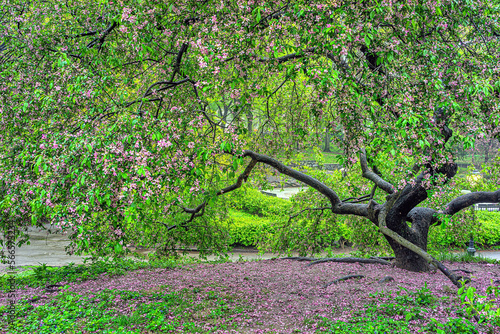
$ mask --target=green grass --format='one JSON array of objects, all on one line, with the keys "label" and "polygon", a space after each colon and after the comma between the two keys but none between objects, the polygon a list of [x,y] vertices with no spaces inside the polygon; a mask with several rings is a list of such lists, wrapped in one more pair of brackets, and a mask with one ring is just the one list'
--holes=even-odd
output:
[{"label": "green grass", "polygon": [[[221,295],[212,291],[205,292],[186,288],[179,292],[167,293],[161,291],[143,291],[139,292],[115,290],[105,290],[90,296],[81,295],[68,291],[64,291],[55,296],[52,302],[34,308],[28,301],[21,301],[17,306],[15,328],[11,333],[70,333],[79,332],[120,333],[137,333],[178,331],[193,333],[211,333],[199,326],[199,317],[203,317],[205,323],[211,323],[216,330],[225,329],[233,329],[237,326],[221,319],[229,319],[235,315],[242,315],[245,310],[231,296]],[[131,305],[129,314],[120,314],[120,302]]]},{"label": "green grass", "polygon": [[[319,319],[318,327],[320,327],[317,333],[336,333],[340,334],[357,333],[411,333],[411,327],[409,322],[413,320],[425,321],[428,311],[437,308],[443,301],[447,301],[450,297],[446,297],[436,298],[426,286],[418,290],[413,292],[401,287],[394,297],[392,292],[381,292],[370,294],[372,301],[366,304],[363,309],[354,311],[354,316],[348,321],[343,321],[335,320],[323,317]],[[431,318],[429,322],[422,328],[427,333],[447,333],[451,334],[472,333],[479,333],[473,323],[467,319],[459,318],[453,318],[445,323],[441,323]],[[394,320],[395,315],[402,319],[401,321]]]},{"label": "green grass", "polygon": [[[193,258],[184,258],[183,260],[167,259],[145,262],[136,261],[129,259],[116,259],[115,261],[101,260],[88,264],[82,264],[76,265],[72,263],[61,267],[50,267],[43,264],[40,266],[29,266],[30,270],[26,270],[15,275],[16,279],[16,286],[21,287],[45,287],[46,285],[55,284],[63,281],[68,282],[82,282],[93,279],[97,279],[101,274],[106,273],[112,277],[120,276],[130,271],[145,268],[151,269],[156,268],[173,268],[185,264],[196,262]],[[4,275],[0,277],[1,291],[7,291],[7,281],[8,275]]]},{"label": "green grass", "polygon": [[[225,295],[212,291],[205,291],[199,288],[189,289],[173,292],[164,292],[168,287],[156,288],[150,291],[133,291],[114,289],[109,289],[93,294],[79,294],[69,291],[69,285],[65,285],[52,301],[43,305],[35,305],[43,299],[36,297],[30,301],[25,299],[16,304],[16,319],[10,332],[14,334],[29,333],[153,333],[176,331],[188,333],[212,333],[199,327],[200,321],[196,319],[197,313],[207,323],[218,330],[236,328],[229,320],[235,316],[244,317],[245,308],[230,295]],[[118,277],[130,271],[145,268],[170,268],[200,262],[191,258],[184,258],[179,260],[167,259],[146,262],[118,259],[114,261],[99,261],[86,265],[76,265],[72,264],[61,267],[49,267],[42,265],[16,275],[16,287],[23,289],[27,287],[43,287],[61,282],[80,282],[98,278],[103,272],[112,277]],[[120,301],[126,301],[130,310],[127,315],[117,305],[117,296]],[[6,292],[8,288],[8,275],[0,276],[2,291]],[[6,311],[6,306],[1,306],[0,314]],[[218,291],[225,288],[217,287]]]}]

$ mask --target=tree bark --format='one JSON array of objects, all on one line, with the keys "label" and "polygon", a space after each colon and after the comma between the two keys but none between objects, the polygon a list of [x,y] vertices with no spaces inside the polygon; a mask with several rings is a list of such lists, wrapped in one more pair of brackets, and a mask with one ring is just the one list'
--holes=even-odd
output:
[{"label": "tree bark", "polygon": [[[386,238],[395,254],[395,266],[398,268],[403,269],[414,272],[426,272],[430,270],[429,263],[423,258],[417,254],[410,250],[400,245],[394,241],[390,238],[386,236]],[[427,244],[422,242],[422,240],[411,240],[407,237],[403,237],[421,248],[425,251],[427,251]]]},{"label": "tree bark", "polygon": [[247,125],[248,135],[251,136],[252,136],[253,132],[253,118],[254,120],[253,114],[249,106],[249,109],[247,113],[246,112],[247,120]]},{"label": "tree bark", "polygon": [[330,136],[328,128],[328,126],[325,131],[325,147],[323,151],[326,152],[331,152],[330,147]]}]

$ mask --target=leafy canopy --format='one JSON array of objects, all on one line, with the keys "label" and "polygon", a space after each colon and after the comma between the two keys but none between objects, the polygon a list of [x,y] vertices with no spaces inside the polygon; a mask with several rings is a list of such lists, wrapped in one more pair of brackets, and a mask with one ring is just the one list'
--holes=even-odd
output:
[{"label": "leafy canopy", "polygon": [[[73,249],[104,254],[122,251],[123,244],[134,241],[173,246],[179,242],[223,251],[227,237],[221,227],[223,212],[214,204],[218,189],[233,182],[243,163],[242,149],[273,155],[284,152],[289,158],[293,148],[317,146],[325,127],[329,128],[348,165],[354,163],[359,150],[365,147],[373,163],[384,164],[389,156],[402,172],[409,171],[409,162],[437,165],[452,161],[451,146],[458,143],[471,147],[478,132],[500,136],[498,44],[498,1],[314,1],[190,1],[39,1],[4,0],[0,22],[0,75],[4,84],[0,87],[0,221],[5,225],[14,223],[20,226],[50,221],[73,233]],[[224,98],[234,101],[230,117],[223,122],[216,110]],[[206,201],[209,209],[202,218],[187,209]],[[454,134],[447,143],[443,132],[445,121]],[[404,177],[396,183],[402,188],[407,181]],[[438,109],[443,113],[442,121],[435,117]],[[252,120],[256,131],[247,125]]]}]

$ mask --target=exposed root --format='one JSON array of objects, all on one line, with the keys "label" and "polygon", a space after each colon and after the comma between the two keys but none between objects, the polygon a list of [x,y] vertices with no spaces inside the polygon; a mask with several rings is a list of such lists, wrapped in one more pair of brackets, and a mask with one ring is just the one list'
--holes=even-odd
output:
[{"label": "exposed root", "polygon": [[318,260],[317,258],[305,257],[285,257],[280,259],[286,260],[290,260],[305,261],[314,261]]},{"label": "exposed root", "polygon": [[380,259],[388,261],[395,260],[395,257],[391,256],[383,257],[379,257],[371,256],[370,259]]},{"label": "exposed root", "polygon": [[350,257],[345,257],[347,258],[330,258],[320,259],[310,263],[306,266],[313,266],[311,265],[327,262],[332,262],[351,263],[358,263],[377,264],[390,265],[391,263],[385,260],[379,259],[354,258]]},{"label": "exposed root", "polygon": [[463,269],[455,269],[450,271],[456,272],[460,271],[468,274],[472,274],[474,272]]},{"label": "exposed root", "polygon": [[329,286],[333,284],[336,284],[342,281],[349,280],[347,279],[359,278],[363,278],[366,276],[362,275],[349,275],[342,277],[335,280],[331,282],[324,285],[323,284],[323,288],[327,288]]}]

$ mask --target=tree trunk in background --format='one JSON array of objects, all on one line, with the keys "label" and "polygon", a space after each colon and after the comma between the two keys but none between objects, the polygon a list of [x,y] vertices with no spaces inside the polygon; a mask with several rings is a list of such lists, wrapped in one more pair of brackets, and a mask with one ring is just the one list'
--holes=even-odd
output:
[{"label": "tree trunk in background", "polygon": [[330,136],[328,128],[326,128],[325,135],[325,146],[323,151],[326,152],[331,152],[330,147]]},{"label": "tree trunk in background", "polygon": [[491,147],[492,149],[493,144],[493,140],[491,138],[490,140],[486,146],[484,161],[485,165],[489,160],[489,154]]},{"label": "tree trunk in background", "polygon": [[246,115],[247,117],[247,128],[249,136],[252,136],[253,134],[253,114],[250,108]]}]

